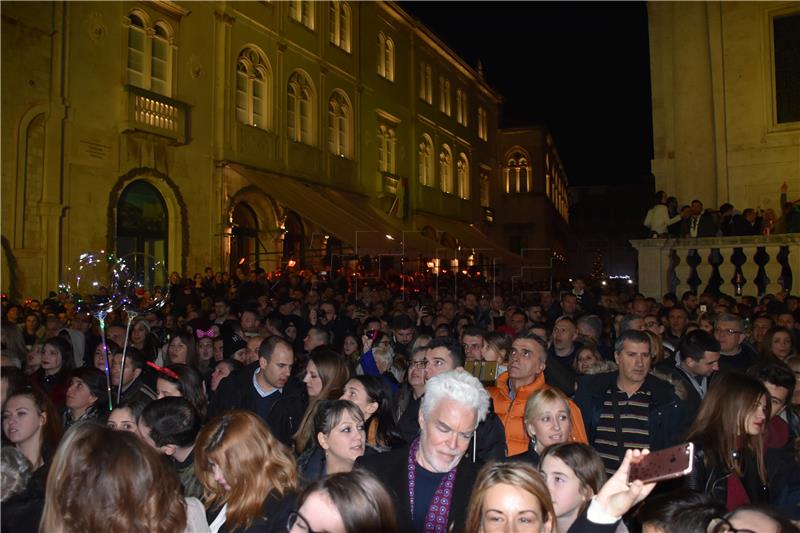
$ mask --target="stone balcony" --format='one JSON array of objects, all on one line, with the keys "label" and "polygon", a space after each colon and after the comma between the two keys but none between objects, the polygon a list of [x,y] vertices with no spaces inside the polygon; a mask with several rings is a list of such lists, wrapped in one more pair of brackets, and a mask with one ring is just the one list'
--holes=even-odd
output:
[{"label": "stone balcony", "polygon": [[128,107],[127,118],[122,127],[122,131],[140,131],[171,139],[174,144],[186,144],[190,139],[190,106],[186,103],[135,86],[129,85],[125,87],[128,93]]},{"label": "stone balcony", "polygon": [[766,236],[692,238],[676,239],[643,239],[630,241],[638,253],[638,278],[639,290],[645,295],[659,300],[666,293],[672,291],[679,295],[690,289],[702,292],[707,288],[716,289],[725,294],[757,296],[783,291],[800,294],[800,233]]}]

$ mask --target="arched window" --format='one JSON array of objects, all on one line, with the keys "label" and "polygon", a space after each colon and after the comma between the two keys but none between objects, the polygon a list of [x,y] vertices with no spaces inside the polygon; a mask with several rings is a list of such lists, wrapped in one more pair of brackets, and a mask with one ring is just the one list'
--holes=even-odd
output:
[{"label": "arched window", "polygon": [[313,88],[307,76],[300,72],[294,72],[289,79],[287,97],[287,113],[288,135],[289,139],[294,141],[313,146]]},{"label": "arched window", "polygon": [[435,172],[433,156],[433,143],[430,136],[427,134],[423,134],[422,141],[419,146],[419,180],[421,184],[432,187],[435,183]]},{"label": "arched window", "polygon": [[352,108],[345,94],[338,90],[333,92],[330,98],[328,108],[328,126],[329,148],[331,153],[348,158],[352,158]]},{"label": "arched window", "polygon": [[533,191],[532,180],[532,172],[527,154],[521,150],[512,150],[506,158],[506,164],[504,170],[504,189],[506,193],[525,193]]},{"label": "arched window", "polygon": [[289,14],[292,19],[302,24],[313,31],[315,27],[314,22],[314,16],[315,2],[310,0],[289,0]]},{"label": "arched window", "polygon": [[249,265],[252,267],[259,267],[258,230],[258,220],[252,208],[247,203],[237,203],[233,209],[232,218],[233,223],[231,241],[230,264],[229,272],[234,272],[239,265]]},{"label": "arched window", "polygon": [[271,96],[271,68],[263,54],[256,50],[248,47],[240,53],[237,62],[236,98],[236,115],[239,122],[263,129],[272,129]]},{"label": "arched window", "polygon": [[394,53],[395,49],[393,40],[382,32],[379,32],[378,37],[378,60],[377,71],[380,76],[390,81],[394,81]]},{"label": "arched window", "polygon": [[116,243],[117,255],[121,257],[136,252],[148,254],[157,260],[166,263],[167,257],[168,227],[168,213],[163,197],[154,186],[143,180],[136,180],[123,190],[117,205]]},{"label": "arched window", "polygon": [[458,186],[459,188],[458,192],[460,197],[463,199],[469,199],[470,195],[470,179],[469,162],[467,157],[463,152],[459,154],[459,159],[457,165]]},{"label": "arched window", "polygon": [[452,194],[454,190],[452,167],[452,151],[446,143],[443,147],[439,157],[440,161],[440,172],[441,188],[443,192]]},{"label": "arched window", "polygon": [[332,0],[330,3],[329,15],[330,33],[330,42],[347,52],[350,52],[351,9],[348,3],[337,0]]},{"label": "arched window", "polygon": [[151,26],[147,15],[139,10],[133,10],[128,17],[128,42],[127,75],[129,84],[167,96],[172,96],[172,61],[174,53],[172,31],[165,22],[159,21]]}]

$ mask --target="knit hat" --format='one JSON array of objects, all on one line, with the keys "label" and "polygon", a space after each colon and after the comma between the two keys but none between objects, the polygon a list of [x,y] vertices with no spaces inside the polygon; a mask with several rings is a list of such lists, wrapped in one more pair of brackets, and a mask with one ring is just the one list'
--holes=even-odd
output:
[{"label": "knit hat", "polygon": [[223,357],[228,358],[232,357],[235,353],[242,349],[246,348],[247,342],[238,335],[238,334],[234,333],[232,335],[228,336],[223,339]]}]

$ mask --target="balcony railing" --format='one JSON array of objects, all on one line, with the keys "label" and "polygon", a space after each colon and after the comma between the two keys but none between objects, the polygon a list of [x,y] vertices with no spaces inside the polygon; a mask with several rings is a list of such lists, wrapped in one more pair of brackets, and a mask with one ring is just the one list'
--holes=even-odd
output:
[{"label": "balcony railing", "polygon": [[764,294],[785,291],[797,294],[800,290],[800,232],[767,236],[693,238],[677,239],[652,239],[632,240],[631,244],[638,250],[638,274],[639,290],[647,296],[659,299],[667,292],[674,292],[679,295],[687,290],[703,291],[709,289],[732,295],[760,296]]},{"label": "balcony railing", "polygon": [[177,144],[186,144],[190,138],[190,105],[135,86],[129,85],[125,87],[128,92],[128,119],[124,127],[124,131],[142,131],[171,139]]}]

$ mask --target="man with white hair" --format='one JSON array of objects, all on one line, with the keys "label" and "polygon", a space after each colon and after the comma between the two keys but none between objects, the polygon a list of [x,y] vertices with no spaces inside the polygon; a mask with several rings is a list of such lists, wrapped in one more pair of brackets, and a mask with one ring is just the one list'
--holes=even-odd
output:
[{"label": "man with white hair", "polygon": [[437,375],[427,382],[419,413],[420,435],[409,447],[380,454],[359,457],[356,464],[373,473],[383,481],[394,500],[399,530],[419,532],[437,529],[460,531],[464,529],[468,504],[478,469],[471,461],[463,459],[478,424],[486,417],[490,402],[489,397],[479,380],[462,369],[458,369]]}]

